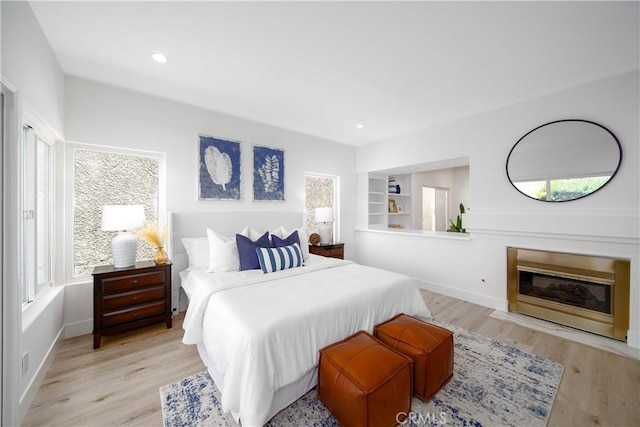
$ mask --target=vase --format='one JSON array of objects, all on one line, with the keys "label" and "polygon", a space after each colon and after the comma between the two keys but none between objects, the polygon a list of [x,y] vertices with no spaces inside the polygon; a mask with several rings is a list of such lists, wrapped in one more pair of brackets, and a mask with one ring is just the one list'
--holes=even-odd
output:
[{"label": "vase", "polygon": [[154,257],[154,261],[156,265],[162,265],[167,263],[168,259],[168,257],[163,247],[158,247],[156,253]]}]

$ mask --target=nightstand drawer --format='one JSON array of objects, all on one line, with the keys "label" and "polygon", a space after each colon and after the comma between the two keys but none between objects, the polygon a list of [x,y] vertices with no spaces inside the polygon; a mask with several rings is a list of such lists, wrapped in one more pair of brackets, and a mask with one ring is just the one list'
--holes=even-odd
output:
[{"label": "nightstand drawer", "polygon": [[333,249],[328,249],[323,252],[323,255],[326,257],[343,258],[343,252],[344,252],[343,248],[331,248]]},{"label": "nightstand drawer", "polygon": [[110,327],[151,317],[165,314],[165,301],[160,301],[151,303],[109,313],[102,313],[102,327]]},{"label": "nightstand drawer", "polygon": [[118,334],[129,330],[136,329],[164,321],[169,330],[172,326],[171,296],[172,292],[171,275],[172,265],[170,261],[165,264],[158,265],[153,260],[139,261],[134,266],[117,269],[112,265],[96,266],[93,271],[93,320],[94,324],[93,335],[93,349],[99,349],[103,335],[109,335]]},{"label": "nightstand drawer", "polygon": [[131,290],[137,288],[155,284],[165,284],[165,275],[164,271],[156,271],[158,272],[153,272],[114,278],[107,278],[102,280],[102,293],[112,293]]},{"label": "nightstand drawer", "polygon": [[319,245],[310,245],[309,248],[310,253],[326,257],[338,258],[339,259],[344,259],[344,243],[333,243],[335,244]]},{"label": "nightstand drawer", "polygon": [[105,311],[113,310],[124,307],[128,307],[156,300],[163,300],[165,297],[165,285],[161,285],[156,287],[123,293],[104,296],[102,299],[102,310]]}]

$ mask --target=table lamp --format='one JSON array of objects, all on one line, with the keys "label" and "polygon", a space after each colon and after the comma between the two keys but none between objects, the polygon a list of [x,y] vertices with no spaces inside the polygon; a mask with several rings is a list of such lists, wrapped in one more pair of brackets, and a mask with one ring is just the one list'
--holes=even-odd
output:
[{"label": "table lamp", "polygon": [[129,231],[144,227],[144,210],[142,205],[104,205],[102,212],[102,222],[101,229],[104,231],[120,231],[112,240],[112,253],[114,268],[120,268],[129,267],[135,265],[138,241],[137,236]]},{"label": "table lamp", "polygon": [[316,222],[323,223],[318,227],[318,232],[320,236],[320,244],[331,244],[331,227],[330,223],[334,222],[334,215],[332,207],[320,207],[315,209],[314,214],[314,218]]}]

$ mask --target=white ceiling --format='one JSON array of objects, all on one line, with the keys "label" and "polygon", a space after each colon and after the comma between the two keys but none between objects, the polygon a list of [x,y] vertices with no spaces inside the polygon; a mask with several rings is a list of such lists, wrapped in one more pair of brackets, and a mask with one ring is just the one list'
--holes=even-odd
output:
[{"label": "white ceiling", "polygon": [[[639,68],[639,2],[334,2],[65,2],[47,1],[30,3],[65,73],[172,99],[205,108],[349,144],[362,145],[548,94],[579,84]],[[161,50],[170,60],[161,66],[150,59],[150,53]],[[356,129],[356,123],[364,123],[364,129]]]}]

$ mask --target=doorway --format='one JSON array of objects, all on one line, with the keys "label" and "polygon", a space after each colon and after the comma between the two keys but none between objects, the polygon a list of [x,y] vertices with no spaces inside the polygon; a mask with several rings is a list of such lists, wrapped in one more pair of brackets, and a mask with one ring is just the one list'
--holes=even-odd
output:
[{"label": "doorway", "polygon": [[428,231],[446,231],[448,226],[448,211],[449,189],[447,188],[422,186],[422,229]]}]

